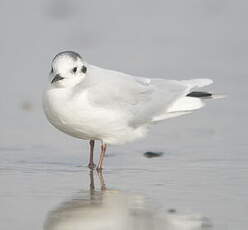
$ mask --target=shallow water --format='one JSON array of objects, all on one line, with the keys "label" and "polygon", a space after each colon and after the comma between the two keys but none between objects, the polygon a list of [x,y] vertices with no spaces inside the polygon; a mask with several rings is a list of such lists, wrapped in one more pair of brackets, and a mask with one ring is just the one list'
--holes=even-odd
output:
[{"label": "shallow water", "polygon": [[[129,147],[132,151],[126,148],[127,152],[121,152],[117,149],[112,149],[106,159],[106,168],[100,176],[95,172],[90,177],[90,172],[87,168],[87,154],[82,155],[63,152],[55,152],[48,148],[40,148],[34,147],[29,149],[13,148],[1,148],[0,179],[1,183],[0,198],[2,214],[0,218],[2,229],[33,229],[43,229],[47,230],[56,229],[169,229],[177,230],[186,229],[244,229],[247,224],[246,211],[247,157],[228,156],[222,157],[213,153],[214,149],[206,148],[200,152],[196,145],[193,149],[184,147],[184,151],[166,152],[160,157],[152,158],[147,158],[133,146]],[[95,189],[91,187],[93,177],[95,181]],[[105,184],[104,190],[101,181],[104,177]]]},{"label": "shallow water", "polygon": [[[248,72],[247,63],[248,57],[247,46],[248,34],[246,29],[248,2],[239,0],[173,1],[122,1],[70,0],[51,0],[26,1],[2,0],[0,4],[0,61],[1,65],[0,106],[1,127],[0,134],[0,230],[17,230],[83,229],[112,229],[189,229],[248,230],[248,202],[247,193],[248,187],[247,98]],[[42,92],[46,86],[52,57],[61,50],[76,50],[90,63],[140,76],[182,79],[210,77],[214,80],[214,84],[208,88],[212,91],[229,96],[225,99],[212,101],[204,108],[190,115],[165,121],[155,126],[146,139],[123,146],[114,146],[109,148],[103,175],[107,189],[102,189],[98,176],[94,171],[95,191],[90,188],[90,172],[86,167],[88,160],[88,147],[86,142],[69,137],[57,131],[49,125],[42,112],[41,100]],[[155,157],[147,158],[147,152],[160,153]],[[98,159],[99,145],[95,152]]]},{"label": "shallow water", "polygon": [[[160,194],[157,198],[156,202],[154,198],[158,195],[153,194],[156,187],[160,188],[171,184],[163,180],[155,182],[160,170],[154,170],[148,167],[147,169],[137,168],[125,168],[105,170],[104,173],[109,181],[115,181],[114,185],[104,182],[104,175],[72,163],[60,162],[25,161],[21,160],[14,162],[6,158],[1,167],[1,180],[5,186],[1,190],[1,209],[5,211],[1,218],[1,225],[3,229],[13,229],[17,227],[20,229],[31,229],[35,226],[36,229],[52,230],[59,229],[63,230],[76,229],[176,229],[212,229],[212,223],[208,218],[197,213],[187,210],[180,211],[172,197],[168,200],[166,194]],[[141,192],[146,186],[152,191],[145,196]],[[151,181],[147,180],[147,176],[154,177]],[[136,183],[143,186],[137,190]]]}]

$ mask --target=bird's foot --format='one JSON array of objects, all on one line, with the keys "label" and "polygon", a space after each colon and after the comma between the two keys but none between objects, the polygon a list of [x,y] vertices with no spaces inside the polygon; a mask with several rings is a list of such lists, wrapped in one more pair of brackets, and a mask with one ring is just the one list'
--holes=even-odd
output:
[{"label": "bird's foot", "polygon": [[103,170],[103,167],[99,166],[98,165],[96,169],[99,173],[100,172]]},{"label": "bird's foot", "polygon": [[89,163],[88,166],[88,168],[92,170],[95,169],[96,165],[93,163]]}]

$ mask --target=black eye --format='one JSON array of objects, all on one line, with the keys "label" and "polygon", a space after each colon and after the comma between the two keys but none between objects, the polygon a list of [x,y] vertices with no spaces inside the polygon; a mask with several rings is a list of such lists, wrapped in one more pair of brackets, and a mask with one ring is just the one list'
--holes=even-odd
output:
[{"label": "black eye", "polygon": [[83,66],[82,67],[81,71],[84,73],[88,72],[87,71],[87,67]]},{"label": "black eye", "polygon": [[77,71],[77,67],[75,67],[72,69],[73,73],[76,73]]},{"label": "black eye", "polygon": [[53,73],[54,71],[52,67],[50,72]]}]

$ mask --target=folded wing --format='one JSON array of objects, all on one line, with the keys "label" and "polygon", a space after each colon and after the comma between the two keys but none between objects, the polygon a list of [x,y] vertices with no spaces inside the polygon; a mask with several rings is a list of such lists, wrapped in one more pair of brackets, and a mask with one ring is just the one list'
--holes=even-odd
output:
[{"label": "folded wing", "polygon": [[199,98],[187,97],[187,95],[194,87],[202,87],[211,84],[213,80],[207,79],[197,79],[181,81],[160,79],[151,79],[139,77],[136,77],[118,72],[104,69],[92,66],[88,77],[91,81],[89,93],[89,100],[97,106],[121,113],[121,117],[126,119],[130,126],[137,127],[143,124],[158,121],[187,113],[195,109],[202,107],[203,104]]}]

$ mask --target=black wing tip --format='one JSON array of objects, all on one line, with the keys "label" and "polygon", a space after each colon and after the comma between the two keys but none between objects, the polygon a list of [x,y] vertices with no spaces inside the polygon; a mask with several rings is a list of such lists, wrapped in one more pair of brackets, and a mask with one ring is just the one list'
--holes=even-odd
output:
[{"label": "black wing tip", "polygon": [[193,92],[192,92],[186,95],[186,96],[191,97],[204,98],[208,98],[213,96],[214,95],[208,92],[196,91],[195,91]]}]

